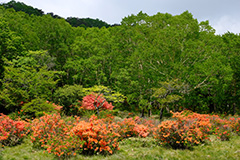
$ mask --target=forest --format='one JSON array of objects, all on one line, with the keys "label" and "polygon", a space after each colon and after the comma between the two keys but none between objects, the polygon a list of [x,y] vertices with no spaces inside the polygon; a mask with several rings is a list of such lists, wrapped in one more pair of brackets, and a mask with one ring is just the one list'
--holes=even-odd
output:
[{"label": "forest", "polygon": [[[150,16],[143,12],[125,17],[119,25],[110,25],[98,19],[82,18],[76,18],[70,17],[65,19],[51,13],[44,14],[42,10],[31,7],[19,2],[12,1],[6,4],[0,4],[0,77],[1,81],[0,100],[0,106],[2,113],[7,114],[15,113],[30,105],[47,101],[62,105],[66,115],[73,115],[71,106],[76,106],[88,92],[101,92],[109,102],[113,104],[117,110],[125,110],[137,113],[143,117],[152,114],[164,115],[168,114],[170,110],[177,111],[188,109],[198,113],[239,114],[240,90],[240,35],[228,32],[222,35],[216,35],[214,29],[210,26],[208,21],[199,21],[193,18],[192,14],[187,11],[175,16],[167,13],[160,13]],[[45,109],[40,107],[38,111]]]}]

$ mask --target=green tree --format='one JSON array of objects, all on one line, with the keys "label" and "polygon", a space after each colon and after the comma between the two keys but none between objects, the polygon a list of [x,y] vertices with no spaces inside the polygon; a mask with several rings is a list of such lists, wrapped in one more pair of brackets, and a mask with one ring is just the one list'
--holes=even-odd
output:
[{"label": "green tree", "polygon": [[225,44],[223,52],[227,58],[231,67],[231,68],[233,71],[233,77],[228,89],[226,92],[228,96],[227,95],[226,112],[230,110],[232,114],[239,113],[239,110],[237,106],[239,106],[240,98],[239,100],[240,94],[240,48],[239,50],[240,44],[240,35],[238,34],[234,34],[229,32],[221,36]]},{"label": "green tree", "polygon": [[111,69],[113,63],[110,56],[112,48],[111,33],[104,27],[100,29],[98,28],[89,28],[83,31],[82,32],[81,36],[77,37],[71,47],[72,51],[71,52],[72,56],[68,58],[64,68],[67,74],[67,78],[70,83],[74,83],[82,85],[85,87],[96,85],[109,85],[110,81]]},{"label": "green tree", "polygon": [[[154,99],[158,102],[160,106],[159,105],[160,113],[160,120],[162,119],[163,113],[164,108],[167,108],[169,111],[169,105],[179,101],[182,97],[183,99],[183,95],[186,91],[186,86],[183,85],[185,84],[179,84],[182,82],[180,82],[177,79],[173,80],[164,82],[160,82],[160,88],[153,88],[153,95],[152,95]],[[174,107],[173,109],[176,111],[176,110]]]},{"label": "green tree", "polygon": [[58,77],[57,78],[58,71],[48,71],[46,65],[41,66],[37,61],[37,60],[30,56],[26,57],[20,57],[12,61],[12,62],[5,59],[5,77],[1,81],[3,85],[3,89],[1,90],[0,97],[0,102],[1,108],[5,109],[5,112],[9,113],[20,109],[19,106],[21,102],[28,102],[38,97],[44,99],[48,100],[52,100],[53,92],[56,86]]},{"label": "green tree", "polygon": [[[5,58],[9,60],[11,60],[21,54],[24,49],[22,42],[20,37],[16,36],[9,28],[7,23],[4,19],[0,17],[0,81],[4,76],[4,61],[3,59]],[[1,82],[0,85],[1,87]]]}]

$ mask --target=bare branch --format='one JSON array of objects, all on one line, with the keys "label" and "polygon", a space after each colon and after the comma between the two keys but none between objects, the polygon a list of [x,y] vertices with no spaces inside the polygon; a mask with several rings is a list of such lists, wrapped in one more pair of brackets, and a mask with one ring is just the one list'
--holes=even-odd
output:
[{"label": "bare branch", "polygon": [[202,85],[207,81],[210,76],[209,74],[202,82],[196,85],[193,89],[196,89],[201,87],[201,85]]}]

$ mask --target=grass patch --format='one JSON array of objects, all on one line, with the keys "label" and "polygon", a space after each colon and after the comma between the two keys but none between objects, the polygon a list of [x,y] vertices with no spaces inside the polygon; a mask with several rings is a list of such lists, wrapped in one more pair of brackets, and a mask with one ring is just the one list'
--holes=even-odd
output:
[{"label": "grass patch", "polygon": [[[105,156],[101,155],[88,156],[82,155],[78,155],[70,159],[73,160],[123,160],[127,159],[128,160],[163,160],[167,159],[176,160],[186,160],[190,159],[201,160],[236,160],[240,159],[240,136],[234,136],[228,141],[221,141],[214,136],[211,136],[211,142],[194,147],[193,150],[176,150],[158,145],[155,140],[151,138],[131,138],[123,140],[120,144],[120,150],[112,155]],[[29,139],[25,139],[22,144],[14,147],[5,147],[0,156],[0,160],[53,160],[57,159],[53,154],[43,153],[43,150],[32,149],[32,144]]]},{"label": "grass patch", "polygon": [[30,138],[26,138],[22,141],[24,142],[20,145],[19,145],[12,147],[5,147],[0,155],[1,157],[0,159],[3,160],[48,160],[54,160],[55,156],[50,154],[44,153],[43,154],[43,150],[34,149],[32,146],[34,146],[33,145],[30,140]]}]

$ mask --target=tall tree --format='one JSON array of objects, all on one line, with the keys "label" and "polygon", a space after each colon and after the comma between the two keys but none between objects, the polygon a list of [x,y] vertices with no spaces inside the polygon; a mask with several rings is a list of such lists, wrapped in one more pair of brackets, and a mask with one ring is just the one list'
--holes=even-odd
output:
[{"label": "tall tree", "polygon": [[[0,78],[1,80],[4,76],[4,61],[3,59],[5,58],[9,60],[11,60],[21,54],[24,48],[22,44],[21,38],[15,35],[9,28],[7,23],[4,19],[0,17]],[[1,87],[1,82],[0,85]]]}]

